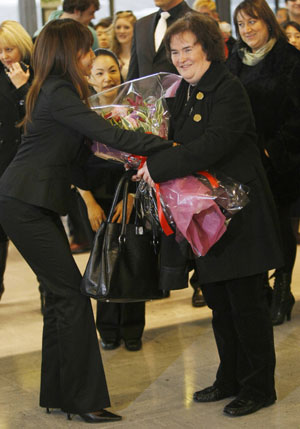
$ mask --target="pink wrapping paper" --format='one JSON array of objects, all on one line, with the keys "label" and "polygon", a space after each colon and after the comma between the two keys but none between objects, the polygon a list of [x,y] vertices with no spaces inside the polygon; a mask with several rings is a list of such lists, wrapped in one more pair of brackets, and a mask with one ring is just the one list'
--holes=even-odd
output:
[{"label": "pink wrapping paper", "polygon": [[212,197],[210,189],[206,186],[194,176],[188,176],[183,178],[171,180],[160,184],[160,189],[161,195],[165,204],[169,209],[179,231],[187,240],[190,244],[194,253],[198,256],[204,256],[213,245],[219,240],[226,230],[225,221],[226,219]]}]

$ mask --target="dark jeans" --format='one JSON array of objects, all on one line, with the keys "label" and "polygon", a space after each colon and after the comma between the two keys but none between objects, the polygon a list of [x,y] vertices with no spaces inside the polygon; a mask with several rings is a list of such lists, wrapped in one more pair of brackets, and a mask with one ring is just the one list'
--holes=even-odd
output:
[{"label": "dark jeans", "polygon": [[213,311],[213,318],[212,323],[220,360],[220,364],[217,372],[215,384],[226,390],[244,393],[248,396],[264,399],[269,399],[275,395],[274,379],[275,361],[275,355],[272,324],[268,306],[263,287],[263,274],[243,278],[207,284],[202,286],[203,295],[207,304]]},{"label": "dark jeans", "polygon": [[43,337],[41,383],[40,405],[44,407],[57,407],[71,413],[84,413],[99,410],[109,406],[110,404],[90,300],[80,293],[81,274],[72,256],[65,231],[58,215],[48,210],[27,204],[15,199],[0,196],[0,221],[9,237],[41,281],[46,291]]}]

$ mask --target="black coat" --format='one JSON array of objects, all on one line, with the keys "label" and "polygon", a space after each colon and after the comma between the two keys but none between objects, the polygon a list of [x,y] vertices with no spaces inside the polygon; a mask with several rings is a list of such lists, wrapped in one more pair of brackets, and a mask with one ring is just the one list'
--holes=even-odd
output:
[{"label": "black coat", "polygon": [[182,145],[164,151],[163,156],[157,154],[150,156],[147,162],[151,177],[157,182],[162,182],[173,178],[185,176],[206,169],[216,170],[250,187],[250,201],[246,207],[233,217],[225,234],[209,251],[206,256],[196,259],[201,283],[206,283],[244,277],[264,272],[282,264],[282,258],[280,249],[275,206],[261,161],[256,141],[254,122],[249,101],[244,89],[236,77],[229,72],[224,64],[213,63],[195,87],[186,106],[187,83],[183,81],[177,92],[172,112],[171,137]]},{"label": "black coat", "polygon": [[2,64],[0,62],[0,177],[15,155],[20,144],[21,140],[21,135],[22,129],[16,127],[16,126],[24,116],[25,112],[25,97],[29,87],[29,83],[26,84],[17,89],[14,86],[10,81],[5,72]]},{"label": "black coat", "polygon": [[[156,73],[163,72],[178,73],[176,69],[173,65],[167,58],[165,46],[162,42],[157,52],[155,52],[154,41],[154,36],[155,28],[159,19],[160,13],[159,11],[139,19],[135,24],[134,36],[133,38],[130,63],[127,78],[129,80],[138,78]],[[179,18],[189,11],[191,10],[184,0],[183,2],[178,5],[169,11],[170,16],[167,21],[167,25],[169,26]]]},{"label": "black coat", "polygon": [[[56,76],[50,76],[43,84],[32,115],[32,121],[28,126],[17,154],[3,175],[0,181],[0,194],[12,197],[31,204],[49,209],[62,215],[68,213],[68,205],[71,197],[70,184],[75,182],[72,173],[72,166],[82,164],[82,170],[87,159],[84,142],[86,137],[92,140],[96,140],[120,150],[142,155],[148,155],[162,149],[170,147],[171,143],[164,141],[158,137],[137,132],[123,130],[117,127],[113,127],[106,121],[91,110],[81,101],[77,92],[72,84],[63,79]],[[82,187],[82,183],[78,184]]]},{"label": "black coat", "polygon": [[[17,151],[21,141],[21,135],[22,129],[16,126],[24,116],[25,99],[30,83],[30,81],[24,85],[17,89],[15,87],[5,73],[2,63],[0,63],[0,178],[3,173],[14,157]],[[6,241],[7,239],[6,235],[0,225],[0,241]]]},{"label": "black coat", "polygon": [[[244,66],[237,50],[232,55],[228,61],[228,66],[231,72],[240,78],[249,96],[255,118],[261,155],[276,202],[281,205],[292,202],[300,193],[300,52],[284,40],[279,40],[261,62],[254,66]],[[270,158],[265,157],[264,148],[268,151]]]}]

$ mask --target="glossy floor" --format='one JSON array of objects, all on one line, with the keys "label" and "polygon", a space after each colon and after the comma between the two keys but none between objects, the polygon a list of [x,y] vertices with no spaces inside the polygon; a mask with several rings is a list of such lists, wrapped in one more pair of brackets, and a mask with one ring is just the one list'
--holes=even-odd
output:
[{"label": "glossy floor", "polygon": [[[211,325],[211,314],[207,307],[198,309],[191,306],[192,289],[173,292],[170,298],[147,304],[147,322],[143,340],[143,349],[138,352],[127,352],[123,345],[117,350],[102,352],[112,404],[112,410],[123,415],[123,421],[113,424],[102,424],[101,428],[139,429],[166,428],[194,428],[207,429],[245,428],[300,429],[300,249],[298,245],[298,256],[293,281],[293,291],[297,301],[294,308],[291,321],[275,328],[277,359],[276,377],[278,400],[275,405],[248,416],[233,419],[223,415],[222,410],[228,400],[207,404],[195,404],[192,399],[192,393],[213,383],[218,360]],[[38,405],[42,320],[39,309],[39,296],[35,277],[13,246],[10,246],[9,258],[5,279],[6,290],[0,303],[0,428],[11,429],[52,428],[76,428],[87,427],[76,415],[72,421],[68,421],[63,413],[56,411],[48,415]],[[87,254],[75,256],[80,268],[84,268],[87,258]]]}]

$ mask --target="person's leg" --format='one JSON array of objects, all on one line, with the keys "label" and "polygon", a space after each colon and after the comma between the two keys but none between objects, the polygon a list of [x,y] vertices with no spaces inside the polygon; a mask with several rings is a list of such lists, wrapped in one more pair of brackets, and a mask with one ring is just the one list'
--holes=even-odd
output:
[{"label": "person's leg", "polygon": [[220,361],[215,380],[214,385],[224,392],[234,393],[238,391],[239,387],[237,376],[237,358],[239,345],[231,310],[231,305],[226,287],[223,281],[204,285],[202,285],[203,294],[208,307],[212,309],[212,324]]},{"label": "person's leg", "polygon": [[237,364],[237,378],[241,387],[241,393],[249,397],[263,400],[276,399],[274,379],[275,363],[275,353],[274,346],[273,331],[268,303],[264,291],[263,278],[263,274],[261,274],[239,279],[233,280],[226,282],[226,286],[232,310],[232,318],[239,345],[238,349]]},{"label": "person's leg", "polygon": [[286,316],[289,321],[291,317],[291,313],[295,300],[291,290],[292,273],[296,257],[297,247],[297,241],[292,226],[290,216],[290,206],[284,206],[282,207],[278,207],[278,212],[280,224],[280,228],[282,237],[282,248],[284,256],[284,266],[281,268],[276,270],[274,274],[275,279],[274,284],[274,291],[272,299],[271,310],[273,325],[278,325],[283,323]]},{"label": "person's leg", "polygon": [[121,336],[124,340],[126,349],[130,351],[137,351],[141,349],[142,345],[142,337],[145,324],[145,302],[136,302],[134,303],[129,303],[121,304],[121,309],[120,328]]},{"label": "person's leg", "polygon": [[44,407],[58,406],[68,413],[86,413],[99,410],[110,405],[93,316],[90,300],[81,294],[79,289],[81,280],[81,275],[71,254],[67,238],[62,225],[58,216],[49,211],[25,204],[17,200],[1,197],[1,205],[0,218],[5,230],[15,245],[41,281],[47,293],[44,322],[42,361],[42,375],[40,404]]},{"label": "person's leg", "polygon": [[101,344],[104,349],[108,350],[112,350],[116,348],[120,345],[121,335],[120,328],[120,324],[121,304],[117,303],[110,303],[98,301],[97,305],[96,326],[101,338]]},{"label": "person's leg", "polygon": [[6,264],[8,249],[8,238],[5,233],[3,229],[0,224],[0,301],[4,291],[4,275]]}]

